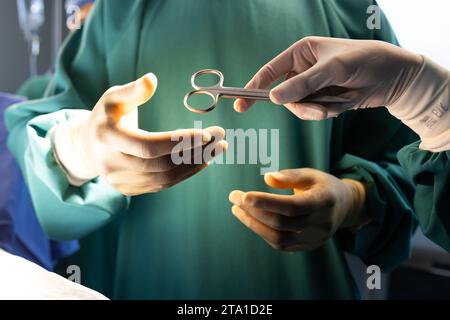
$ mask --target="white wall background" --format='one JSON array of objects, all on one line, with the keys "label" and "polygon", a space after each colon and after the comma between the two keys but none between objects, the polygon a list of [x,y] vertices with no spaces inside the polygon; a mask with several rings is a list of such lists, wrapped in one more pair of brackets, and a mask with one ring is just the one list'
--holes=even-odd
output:
[{"label": "white wall background", "polygon": [[399,41],[403,47],[417,52],[426,55],[442,65],[450,69],[450,1],[446,0],[378,0],[379,5],[383,10],[390,21],[398,37]]}]

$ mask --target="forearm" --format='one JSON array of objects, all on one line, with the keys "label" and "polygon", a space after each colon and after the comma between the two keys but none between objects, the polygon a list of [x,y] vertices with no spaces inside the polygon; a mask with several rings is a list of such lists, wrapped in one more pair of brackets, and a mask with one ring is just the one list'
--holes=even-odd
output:
[{"label": "forearm", "polygon": [[419,135],[422,141],[420,148],[424,150],[435,152],[450,150],[450,72],[424,56],[422,67],[415,79],[409,86],[398,100],[388,107],[389,112],[397,118],[401,120]]},{"label": "forearm", "polygon": [[[78,239],[99,228],[110,221],[114,216],[126,210],[130,200],[118,192],[103,180],[97,179],[85,184],[81,187],[75,187],[70,185],[65,174],[55,160],[48,133],[52,128],[73,118],[77,118],[79,111],[71,110],[63,110],[53,113],[33,118],[24,124],[21,121],[10,127],[9,145],[14,154],[19,160],[20,165],[31,194],[37,214],[45,232],[53,239],[64,240]],[[15,114],[20,110],[10,110],[10,118]],[[22,109],[27,107],[22,105]]]}]

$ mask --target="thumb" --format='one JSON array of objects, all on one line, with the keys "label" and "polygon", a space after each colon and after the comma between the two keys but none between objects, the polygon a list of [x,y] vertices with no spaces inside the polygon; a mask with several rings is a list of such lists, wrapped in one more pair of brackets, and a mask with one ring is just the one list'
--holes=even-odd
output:
[{"label": "thumb", "polygon": [[106,109],[106,112],[110,115],[117,121],[124,116],[134,111],[136,107],[146,103],[154,94],[156,90],[158,82],[156,76],[152,73],[148,73],[142,77],[125,85],[112,87],[105,94],[102,99]]},{"label": "thumb", "polygon": [[314,170],[310,169],[291,169],[287,170],[283,170],[279,172],[273,172],[265,174],[264,178],[267,185],[273,188],[278,189],[306,189],[313,185],[316,181],[316,177],[314,174]]}]

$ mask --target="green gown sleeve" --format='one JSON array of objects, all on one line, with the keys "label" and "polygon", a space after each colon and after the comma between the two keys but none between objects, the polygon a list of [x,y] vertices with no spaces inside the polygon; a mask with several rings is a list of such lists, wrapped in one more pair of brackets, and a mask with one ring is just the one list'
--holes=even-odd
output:
[{"label": "green gown sleeve", "polygon": [[84,26],[89,32],[78,31],[66,41],[58,61],[55,74],[47,90],[45,98],[12,106],[5,114],[6,123],[10,133],[8,143],[24,174],[41,224],[48,235],[53,239],[62,240],[76,239],[84,236],[107,223],[115,215],[125,210],[129,204],[129,199],[115,190],[100,178],[94,180],[78,188],[69,185],[66,177],[55,161],[50,142],[47,135],[50,129],[59,123],[75,118],[86,109],[91,109],[101,95],[109,86],[105,55],[103,47],[105,33],[103,29],[103,2],[99,2],[94,13]]},{"label": "green gown sleeve", "polygon": [[414,199],[414,204],[416,217],[422,230],[426,236],[449,252],[450,252],[450,196],[449,192],[450,188],[450,151],[435,153],[430,152],[419,149],[420,142],[416,142],[403,148],[398,154],[398,158],[400,163],[405,169],[416,186],[416,191]]},{"label": "green gown sleeve", "polygon": [[[416,137],[402,124],[395,119],[390,119],[389,115],[386,110],[381,108],[367,112],[367,110],[355,111],[353,116],[341,121],[336,125],[344,127],[343,134],[347,136],[341,146],[336,148],[341,148],[342,159],[336,159],[337,164],[331,171],[340,178],[348,178],[360,181],[369,186],[366,199],[365,212],[372,221],[357,232],[342,230],[338,232],[337,238],[346,251],[358,256],[368,265],[374,264],[379,266],[383,272],[389,272],[410,257],[411,240],[416,227],[412,203],[415,188],[398,163],[396,154],[406,141],[410,141]],[[371,141],[370,145],[364,143],[364,141]]]},{"label": "green gown sleeve", "polygon": [[30,78],[18,89],[17,94],[28,98],[28,100],[33,100],[43,98],[47,87],[51,79],[51,75],[48,74],[44,75],[35,76]]},{"label": "green gown sleeve", "polygon": [[[366,212],[372,221],[356,233],[343,230],[338,232],[337,239],[346,251],[358,256],[368,265],[374,264],[379,266],[383,272],[388,272],[410,257],[411,240],[416,227],[412,203],[414,192],[414,187],[397,161],[396,154],[403,146],[417,139],[413,132],[399,121],[391,117],[384,107],[375,109],[354,111],[346,117],[338,118],[334,127],[334,134],[342,137],[333,148],[339,151],[331,153],[339,155],[340,159],[331,159],[332,163],[336,163],[332,171],[337,177],[354,179],[366,183],[369,187],[366,204]],[[397,40],[389,25],[388,20],[382,15],[381,24],[382,28],[373,30],[373,39],[398,44]]]}]

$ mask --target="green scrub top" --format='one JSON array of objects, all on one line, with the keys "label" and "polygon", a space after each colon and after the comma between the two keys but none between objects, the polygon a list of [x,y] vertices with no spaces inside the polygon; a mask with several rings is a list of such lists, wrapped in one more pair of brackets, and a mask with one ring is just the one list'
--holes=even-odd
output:
[{"label": "green scrub top", "polygon": [[48,74],[43,75],[32,76],[22,84],[22,86],[18,89],[17,94],[28,98],[28,100],[33,100],[42,98],[45,94],[46,89],[48,85],[51,80],[52,76]]},{"label": "green scrub top", "polygon": [[417,219],[422,230],[426,236],[449,252],[450,252],[450,199],[449,195],[450,185],[450,151],[434,153],[419,149],[420,141],[404,147],[399,153],[398,156],[399,161],[413,181],[416,186],[416,191],[414,199],[414,206]]},{"label": "green scrub top", "polygon": [[[63,268],[73,263],[81,267],[83,284],[114,298],[169,299],[285,298],[290,299],[341,298],[346,299],[357,298],[358,294],[343,254],[345,250],[361,257],[366,263],[379,265],[383,271],[388,271],[409,257],[411,235],[415,225],[410,205],[413,189],[397,162],[396,155],[401,146],[411,142],[409,129],[380,109],[354,112],[325,122],[303,122],[283,108],[260,102],[244,115],[233,112],[232,101],[222,101],[217,109],[205,116],[187,112],[182,103],[183,97],[190,89],[190,76],[199,69],[216,68],[224,72],[226,85],[243,86],[263,64],[301,38],[312,35],[397,41],[383,15],[381,30],[368,30],[366,9],[374,1],[244,0],[166,0],[132,1],[110,0],[99,1],[83,29],[71,36],[65,44],[47,98],[14,106],[7,112],[6,119],[10,132],[9,145],[24,171],[40,221],[50,237],[57,239],[82,239],[80,252],[64,263]],[[232,216],[227,194],[234,189],[277,192],[265,186],[260,170],[263,165],[213,165],[190,179],[168,190],[130,198],[123,196],[99,177],[79,188],[71,186],[54,160],[47,134],[54,125],[78,117],[77,109],[91,109],[108,87],[132,81],[148,72],[153,72],[159,77],[159,87],[151,102],[139,108],[140,127],[152,132],[194,127],[194,121],[202,121],[202,126],[219,125],[227,129],[268,129],[279,129],[279,169],[311,167],[332,173],[337,176],[358,179],[371,185],[366,210],[373,221],[356,234],[341,230],[319,250],[293,254],[276,251]]]}]

